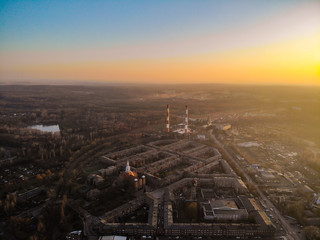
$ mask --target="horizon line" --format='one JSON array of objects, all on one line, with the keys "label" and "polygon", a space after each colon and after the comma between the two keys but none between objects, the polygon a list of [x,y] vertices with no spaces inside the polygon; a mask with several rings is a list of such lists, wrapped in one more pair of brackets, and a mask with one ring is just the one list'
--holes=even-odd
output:
[{"label": "horizon line", "polygon": [[290,84],[278,83],[280,84],[274,83],[229,83],[231,82],[225,83],[221,82],[205,83],[157,83],[125,82],[115,82],[93,81],[81,81],[73,80],[75,81],[70,80],[63,84],[63,80],[55,83],[45,83],[30,81],[20,81],[9,83],[0,83],[0,86],[18,86],[16,85],[25,86],[120,86],[118,87],[127,86],[189,86],[196,85],[200,86],[211,85],[215,85],[238,86],[258,86],[273,87],[271,86],[278,87],[320,87],[320,84],[304,84],[296,83]]}]

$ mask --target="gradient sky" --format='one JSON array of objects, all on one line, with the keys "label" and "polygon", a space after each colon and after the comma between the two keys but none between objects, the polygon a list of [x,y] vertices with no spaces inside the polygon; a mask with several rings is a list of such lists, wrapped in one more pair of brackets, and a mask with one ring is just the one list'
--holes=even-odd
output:
[{"label": "gradient sky", "polygon": [[33,80],[45,84],[61,83],[72,80],[80,81],[130,82],[139,83],[232,83],[320,85],[320,1],[270,0],[261,1],[257,0],[185,1],[109,1],[79,0],[57,1],[10,1],[0,0],[0,81],[6,83],[29,81]]}]

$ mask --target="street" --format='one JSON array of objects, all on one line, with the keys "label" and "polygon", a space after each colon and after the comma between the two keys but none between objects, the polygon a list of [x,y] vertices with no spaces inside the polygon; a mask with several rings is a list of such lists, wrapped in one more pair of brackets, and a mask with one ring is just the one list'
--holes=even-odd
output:
[{"label": "street", "polygon": [[257,189],[258,194],[259,194],[261,199],[266,203],[268,209],[272,208],[276,218],[279,219],[283,227],[283,228],[287,234],[287,237],[297,240],[301,239],[296,235],[298,235],[287,222],[278,210],[273,204],[264,194],[259,188],[257,185],[242,167],[234,159],[224,147],[217,138],[213,135],[212,130],[209,131],[211,139],[214,141],[217,146],[219,151],[221,151],[221,154],[223,154],[231,161],[237,166],[238,166],[248,181],[249,182]]}]

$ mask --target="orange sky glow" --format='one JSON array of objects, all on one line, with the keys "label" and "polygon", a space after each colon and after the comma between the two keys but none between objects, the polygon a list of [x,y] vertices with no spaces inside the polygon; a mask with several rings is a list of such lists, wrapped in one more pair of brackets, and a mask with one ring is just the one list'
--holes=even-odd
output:
[{"label": "orange sky glow", "polygon": [[320,4],[312,3],[290,7],[287,11],[272,15],[272,19],[267,18],[245,25],[240,28],[229,28],[206,34],[191,34],[184,36],[165,37],[161,39],[127,41],[119,43],[115,41],[111,44],[101,42],[96,44],[56,46],[48,45],[37,47],[29,47],[23,44],[18,47],[0,47],[0,81],[40,80],[44,83],[59,80],[144,83],[225,83],[248,84],[273,84],[320,85],[320,23],[316,23],[320,18],[317,14],[320,10]]}]

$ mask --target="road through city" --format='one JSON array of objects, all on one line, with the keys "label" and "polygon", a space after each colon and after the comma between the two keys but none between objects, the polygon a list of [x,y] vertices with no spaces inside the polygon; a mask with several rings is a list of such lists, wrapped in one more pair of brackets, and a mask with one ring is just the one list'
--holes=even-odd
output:
[{"label": "road through city", "polygon": [[257,185],[241,166],[238,163],[232,156],[224,147],[220,142],[214,135],[210,129],[209,135],[210,133],[210,138],[214,141],[219,151],[223,154],[238,167],[246,178],[248,182],[250,182],[257,190],[258,194],[259,194],[261,199],[265,202],[268,208],[270,209],[272,208],[275,214],[280,221],[283,227],[287,234],[287,237],[291,238],[295,240],[299,240],[298,234],[292,228],[287,222],[276,207],[273,204],[265,195],[259,188]]}]

